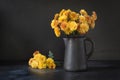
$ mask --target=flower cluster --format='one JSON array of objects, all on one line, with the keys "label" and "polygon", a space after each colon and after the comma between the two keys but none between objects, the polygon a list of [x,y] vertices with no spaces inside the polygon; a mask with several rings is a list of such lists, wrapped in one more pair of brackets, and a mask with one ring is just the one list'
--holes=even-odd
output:
[{"label": "flower cluster", "polygon": [[96,12],[94,11],[93,11],[91,16],[89,15],[88,14],[84,9],[81,9],[79,13],[77,13],[69,9],[65,10],[66,9],[63,9],[59,12],[61,13],[56,13],[53,20],[52,19],[51,26],[53,30],[54,28],[54,32],[57,37],[60,37],[61,33],[62,32],[63,32],[67,35],[82,35],[86,34],[89,30],[90,28],[93,29],[95,25],[95,22],[97,18]]},{"label": "flower cluster", "polygon": [[56,65],[53,59],[51,58],[46,58],[46,56],[42,55],[39,51],[35,51],[33,54],[33,58],[30,58],[29,63],[28,61],[29,66],[31,66],[33,68],[43,69],[47,68],[51,69],[55,69]]}]

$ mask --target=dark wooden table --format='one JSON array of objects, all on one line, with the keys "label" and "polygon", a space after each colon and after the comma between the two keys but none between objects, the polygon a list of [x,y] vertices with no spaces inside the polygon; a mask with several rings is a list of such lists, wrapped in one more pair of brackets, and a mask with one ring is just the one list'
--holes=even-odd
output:
[{"label": "dark wooden table", "polygon": [[50,69],[42,70],[32,69],[26,64],[21,64],[9,65],[11,64],[7,65],[1,65],[0,68],[0,80],[120,80],[120,61],[88,61],[88,69],[87,71],[75,72],[71,72],[63,71],[65,70],[61,67],[58,67],[54,70],[48,70]]}]

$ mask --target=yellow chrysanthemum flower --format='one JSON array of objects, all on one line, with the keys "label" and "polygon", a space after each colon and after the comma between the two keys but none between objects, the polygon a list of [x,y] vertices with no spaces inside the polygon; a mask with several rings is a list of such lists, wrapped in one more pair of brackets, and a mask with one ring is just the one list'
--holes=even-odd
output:
[{"label": "yellow chrysanthemum flower", "polygon": [[81,15],[78,17],[80,18],[80,22],[85,22],[86,20],[85,16]]},{"label": "yellow chrysanthemum flower", "polygon": [[67,27],[64,32],[65,32],[66,35],[68,35],[72,33],[72,30],[71,32],[70,28]]},{"label": "yellow chrysanthemum flower", "polygon": [[91,18],[88,14],[87,16],[85,16],[86,21],[90,26],[91,22]]},{"label": "yellow chrysanthemum flower", "polygon": [[29,65],[33,68],[37,68],[38,66],[38,62],[33,58],[32,57],[29,61]]},{"label": "yellow chrysanthemum flower", "polygon": [[67,25],[67,27],[69,27],[71,31],[75,31],[76,30],[78,25],[77,24],[75,21],[69,21]]},{"label": "yellow chrysanthemum flower", "polygon": [[59,22],[66,21],[67,21],[67,18],[69,18],[65,15],[63,15],[58,18]]},{"label": "yellow chrysanthemum flower", "polygon": [[63,21],[60,25],[61,30],[64,31],[66,30],[67,26],[67,22],[65,21]]},{"label": "yellow chrysanthemum flower", "polygon": [[91,22],[90,27],[93,29],[95,26],[95,21],[93,17],[91,17]]},{"label": "yellow chrysanthemum flower", "polygon": [[56,36],[59,37],[61,35],[60,30],[57,26],[54,30]]},{"label": "yellow chrysanthemum flower", "polygon": [[48,58],[46,61],[47,64],[54,63],[54,60],[52,58]]},{"label": "yellow chrysanthemum flower", "polygon": [[58,27],[59,22],[56,20],[52,20],[51,25],[52,29],[56,28],[57,27]]},{"label": "yellow chrysanthemum flower", "polygon": [[79,14],[78,14],[75,12],[70,12],[70,15],[69,16],[71,20],[77,20],[79,18]]},{"label": "yellow chrysanthemum flower", "polygon": [[95,11],[94,10],[92,16],[94,20],[97,20],[97,16]]},{"label": "yellow chrysanthemum flower", "polygon": [[56,66],[53,59],[52,58],[48,58],[46,61],[48,68],[53,69],[55,69]]},{"label": "yellow chrysanthemum flower", "polygon": [[84,23],[80,24],[80,27],[78,31],[81,33],[79,34],[86,34],[84,33],[88,32],[89,28],[89,25],[87,23]]},{"label": "yellow chrysanthemum flower", "polygon": [[60,26],[61,30],[65,32],[65,34],[69,35],[72,31],[71,32],[69,25],[68,27],[68,22],[64,21],[65,22],[62,22]]},{"label": "yellow chrysanthemum flower", "polygon": [[95,21],[97,18],[96,12],[94,10],[93,13],[91,17],[91,22],[90,27],[93,29],[95,26]]},{"label": "yellow chrysanthemum flower", "polygon": [[55,63],[50,63],[49,65],[48,63],[48,68],[51,69],[55,69],[56,67]]},{"label": "yellow chrysanthemum flower", "polygon": [[33,58],[30,58],[28,64],[31,65]]},{"label": "yellow chrysanthemum flower", "polygon": [[41,56],[41,54],[36,54],[36,56],[35,54],[33,58],[37,61],[39,61]]},{"label": "yellow chrysanthemum flower", "polygon": [[39,69],[43,69],[47,68],[47,67],[46,63],[40,62],[39,61],[38,68]]},{"label": "yellow chrysanthemum flower", "polygon": [[40,64],[39,62],[38,69],[43,69],[43,64]]},{"label": "yellow chrysanthemum flower", "polygon": [[95,23],[91,23],[91,28],[94,29],[95,25]]},{"label": "yellow chrysanthemum flower", "polygon": [[36,55],[39,54],[41,53],[39,51],[35,51],[33,54],[34,57]]},{"label": "yellow chrysanthemum flower", "polygon": [[69,8],[68,10],[64,11],[63,14],[64,15],[69,16],[69,15],[71,11]]},{"label": "yellow chrysanthemum flower", "polygon": [[44,63],[46,60],[46,56],[42,55],[39,57],[39,61]]}]

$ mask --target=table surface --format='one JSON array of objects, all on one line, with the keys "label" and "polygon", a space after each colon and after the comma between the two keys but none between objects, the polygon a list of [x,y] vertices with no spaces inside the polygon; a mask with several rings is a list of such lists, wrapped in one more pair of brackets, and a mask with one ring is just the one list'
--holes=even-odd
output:
[{"label": "table surface", "polygon": [[62,67],[58,67],[54,70],[50,70],[50,69],[43,70],[33,69],[31,68],[26,64],[9,65],[1,65],[0,68],[0,80],[120,80],[120,61],[88,61],[88,69],[87,71],[75,72],[71,72],[65,71]]}]

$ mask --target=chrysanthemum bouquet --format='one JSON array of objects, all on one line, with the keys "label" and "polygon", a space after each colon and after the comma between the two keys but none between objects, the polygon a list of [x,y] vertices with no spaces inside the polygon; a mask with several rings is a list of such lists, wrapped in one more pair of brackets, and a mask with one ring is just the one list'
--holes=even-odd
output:
[{"label": "chrysanthemum bouquet", "polygon": [[59,12],[61,13],[56,13],[53,20],[52,19],[51,26],[53,30],[54,28],[54,32],[57,37],[60,37],[61,35],[61,33],[63,33],[68,36],[72,35],[73,36],[83,35],[87,33],[89,30],[94,28],[95,26],[95,22],[97,18],[96,12],[94,11],[93,11],[91,16],[89,15],[88,14],[84,9],[81,9],[79,13],[77,13],[69,9],[67,10],[63,9]]},{"label": "chrysanthemum bouquet", "polygon": [[47,68],[51,69],[55,69],[56,65],[54,59],[50,57],[48,58],[44,55],[42,55],[39,51],[35,51],[33,54],[33,58],[30,58],[28,63],[31,68],[42,69],[46,69]]}]

